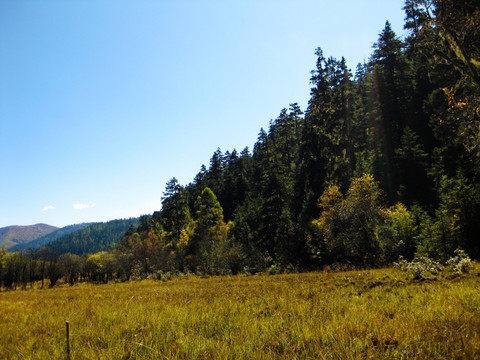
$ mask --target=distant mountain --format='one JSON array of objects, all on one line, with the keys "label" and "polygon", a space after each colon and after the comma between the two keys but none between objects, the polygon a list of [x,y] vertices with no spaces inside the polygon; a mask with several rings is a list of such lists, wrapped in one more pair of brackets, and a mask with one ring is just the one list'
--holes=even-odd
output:
[{"label": "distant mountain", "polygon": [[94,253],[107,250],[113,250],[132,225],[135,229],[139,224],[139,218],[124,219],[116,220],[103,223],[93,223],[82,229],[60,237],[48,243],[48,247],[55,250],[59,253],[70,253],[80,255],[87,253]]},{"label": "distant mountain", "polygon": [[44,236],[38,238],[34,240],[27,243],[18,244],[9,248],[9,251],[12,252],[20,251],[30,249],[37,249],[48,244],[49,243],[57,239],[83,229],[93,224],[94,223],[83,223],[81,224],[76,224],[63,227],[56,230]]},{"label": "distant mountain", "polygon": [[36,225],[24,226],[17,226],[17,225],[0,228],[0,247],[6,246],[8,249],[18,244],[22,244],[30,242],[36,239],[46,235],[58,229],[57,227],[45,224],[34,224]]}]

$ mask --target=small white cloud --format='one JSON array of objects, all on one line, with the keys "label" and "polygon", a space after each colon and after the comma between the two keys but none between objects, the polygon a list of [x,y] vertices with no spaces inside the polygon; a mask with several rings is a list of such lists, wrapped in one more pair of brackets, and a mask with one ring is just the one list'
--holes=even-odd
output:
[{"label": "small white cloud", "polygon": [[50,205],[46,206],[41,210],[43,211],[54,210],[55,208],[54,206]]},{"label": "small white cloud", "polygon": [[82,203],[77,203],[73,205],[73,208],[77,210],[92,208],[95,206],[94,204],[90,205]]}]

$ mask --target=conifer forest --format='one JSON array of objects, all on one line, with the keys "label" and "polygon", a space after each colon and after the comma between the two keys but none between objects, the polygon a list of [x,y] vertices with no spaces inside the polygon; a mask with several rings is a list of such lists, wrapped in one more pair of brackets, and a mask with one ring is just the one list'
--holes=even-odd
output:
[{"label": "conifer forest", "polygon": [[46,278],[54,285],[62,277],[72,284],[82,279],[102,282],[159,276],[166,273],[187,272],[213,275],[261,272],[267,269],[271,272],[319,270],[325,267],[372,268],[390,265],[401,257],[409,261],[422,256],[445,262],[460,248],[473,259],[480,259],[480,67],[480,5],[477,1],[455,0],[408,0],[404,3],[406,36],[400,39],[387,21],[379,33],[368,60],[351,68],[346,59],[332,58],[319,47],[315,50],[316,60],[310,75],[311,95],[307,109],[301,109],[295,102],[286,106],[266,129],[260,129],[257,140],[252,149],[217,150],[189,184],[180,184],[174,176],[165,186],[159,212],[143,216],[128,229],[123,237],[100,252],[98,248],[75,253],[63,245],[61,253],[47,246],[29,253],[3,254],[1,274],[4,287]]}]

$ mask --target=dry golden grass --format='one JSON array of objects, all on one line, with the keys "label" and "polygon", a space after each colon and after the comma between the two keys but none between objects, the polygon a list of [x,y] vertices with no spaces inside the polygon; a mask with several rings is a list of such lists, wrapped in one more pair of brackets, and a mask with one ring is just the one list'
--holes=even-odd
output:
[{"label": "dry golden grass", "polygon": [[205,279],[195,278],[165,282],[147,281],[100,285],[83,284],[42,290],[0,292],[0,359],[66,359],[65,320],[71,323],[71,359],[456,359],[480,359],[480,280],[478,268],[469,275],[425,281],[413,281],[405,274],[393,269],[328,273],[218,277]]}]

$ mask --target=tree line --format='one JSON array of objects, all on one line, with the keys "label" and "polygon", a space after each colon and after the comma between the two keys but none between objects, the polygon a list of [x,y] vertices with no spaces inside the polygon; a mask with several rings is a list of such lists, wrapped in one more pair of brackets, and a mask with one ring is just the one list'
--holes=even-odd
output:
[{"label": "tree line", "polygon": [[317,61],[311,76],[311,97],[305,112],[295,103],[282,110],[266,129],[261,129],[252,151],[215,151],[208,166],[203,166],[190,184],[182,186],[174,177],[166,184],[161,211],[141,218],[139,226],[130,228],[114,251],[90,255],[114,259],[115,271],[103,274],[103,280],[113,276],[126,280],[134,276],[158,276],[174,271],[216,274],[268,270],[272,271],[317,269],[326,265],[343,264],[360,267],[373,267],[391,263],[400,256],[409,260],[422,255],[445,261],[460,247],[473,258],[479,258],[480,174],[480,6],[475,2],[463,0],[407,0],[404,4],[406,39],[399,39],[388,20],[375,43],[370,61],[357,65],[354,75],[343,59],[327,58],[319,47],[316,51]]}]

